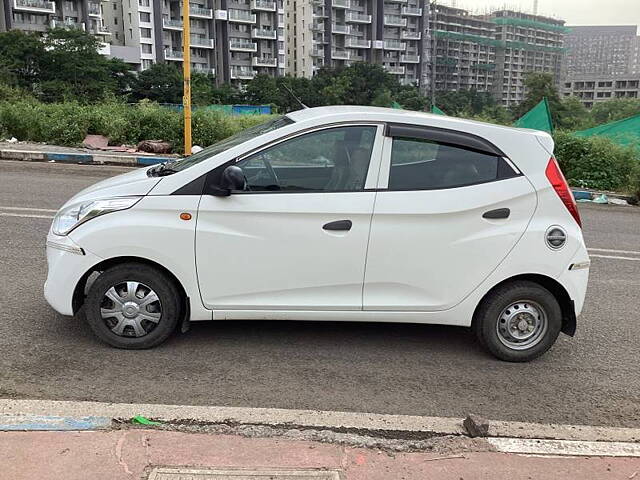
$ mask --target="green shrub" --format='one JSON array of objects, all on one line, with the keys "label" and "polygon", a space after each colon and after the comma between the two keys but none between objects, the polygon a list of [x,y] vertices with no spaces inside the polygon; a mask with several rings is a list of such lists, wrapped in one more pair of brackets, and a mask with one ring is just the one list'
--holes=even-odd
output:
[{"label": "green shrub", "polygon": [[[182,112],[163,107],[153,102],[143,101],[134,105],[126,104],[111,100],[100,104],[84,105],[74,102],[47,104],[27,99],[13,101],[0,101],[0,136],[14,136],[22,141],[42,142],[56,145],[71,146],[79,146],[87,134],[99,134],[108,137],[111,145],[126,144],[135,144],[144,139],[161,139],[171,143],[175,152],[179,153],[183,152],[183,116]],[[196,109],[192,117],[192,134],[193,144],[205,147],[225,138],[239,131],[268,120],[271,116],[263,115],[231,116],[223,113],[204,109]]]},{"label": "green shrub", "polygon": [[623,147],[604,137],[591,137],[581,138],[565,132],[557,132],[554,136],[556,144],[555,154],[569,183],[575,186],[603,190],[623,190],[630,187],[632,172],[639,167],[640,159],[637,150],[631,147]]}]

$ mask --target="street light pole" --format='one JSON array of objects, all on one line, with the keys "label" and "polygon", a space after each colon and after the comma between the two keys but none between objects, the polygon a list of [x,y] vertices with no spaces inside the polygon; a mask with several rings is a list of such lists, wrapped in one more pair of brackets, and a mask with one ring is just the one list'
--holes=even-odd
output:
[{"label": "street light pole", "polygon": [[191,135],[191,73],[190,50],[190,20],[189,13],[190,5],[189,0],[183,0],[183,10],[182,14],[183,20],[183,102],[184,124],[184,155],[191,155],[192,140]]}]

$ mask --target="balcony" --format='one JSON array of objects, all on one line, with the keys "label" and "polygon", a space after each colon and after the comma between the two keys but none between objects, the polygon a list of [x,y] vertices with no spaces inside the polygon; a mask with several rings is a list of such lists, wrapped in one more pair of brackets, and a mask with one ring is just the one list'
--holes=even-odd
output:
[{"label": "balcony", "polygon": [[404,75],[405,71],[405,67],[403,66],[393,66],[385,65],[384,67],[387,72],[391,74],[398,75]]},{"label": "balcony", "polygon": [[350,1],[348,0],[332,0],[332,6],[335,8],[350,8]]},{"label": "balcony", "polygon": [[85,24],[80,22],[76,22],[68,20],[52,19],[50,23],[51,28],[75,29],[81,30],[85,31]]},{"label": "balcony", "polygon": [[14,0],[13,5],[13,9],[21,11],[27,11],[40,13],[44,13],[55,14],[56,12],[55,2],[51,1],[35,0]]},{"label": "balcony", "polygon": [[228,9],[228,17],[229,21],[239,23],[249,23],[256,24],[256,15],[250,12],[245,10],[233,9]]},{"label": "balcony", "polygon": [[199,66],[193,66],[192,71],[194,73],[198,73],[207,75],[212,74],[210,75],[215,75],[215,70],[216,69],[207,67]]},{"label": "balcony", "polygon": [[405,43],[398,40],[385,40],[383,46],[385,50],[405,51],[406,49],[406,45]]},{"label": "balcony", "polygon": [[310,26],[310,30],[313,31],[320,32],[324,32],[325,26],[324,27],[324,22],[313,22]]},{"label": "balcony", "polygon": [[371,48],[371,41],[353,37],[350,37],[345,40],[345,46],[351,48],[363,48],[367,49]]},{"label": "balcony", "polygon": [[400,56],[400,63],[420,63],[420,56],[418,55],[414,55],[404,54]]},{"label": "balcony", "polygon": [[389,26],[406,27],[407,23],[407,20],[398,15],[384,15],[384,24]]},{"label": "balcony", "polygon": [[275,40],[277,36],[277,32],[275,30],[271,30],[263,28],[254,28],[252,31],[252,37],[254,38]]},{"label": "balcony", "polygon": [[324,49],[323,49],[315,47],[313,48],[312,49],[310,55],[313,57],[324,57]]},{"label": "balcony", "polygon": [[190,46],[194,48],[198,48],[213,49],[214,47],[214,40],[209,38],[199,36],[191,35],[190,38]]},{"label": "balcony", "polygon": [[231,66],[231,79],[253,79],[255,76],[255,72],[251,67],[245,66]]},{"label": "balcony", "polygon": [[350,56],[350,52],[344,49],[333,49],[331,55],[332,59],[345,60],[349,60]]},{"label": "balcony", "polygon": [[165,49],[164,52],[164,56],[165,60],[172,61],[182,61],[183,59],[183,54],[182,50],[169,49]]},{"label": "balcony", "polygon": [[103,24],[100,21],[97,26],[95,34],[98,35],[112,35],[108,26]]},{"label": "balcony", "polygon": [[401,12],[402,15],[407,16],[422,16],[422,8],[411,7],[407,7],[403,6]]},{"label": "balcony", "polygon": [[88,15],[92,17],[101,17],[101,12],[100,5],[101,4],[89,2],[91,3],[88,3]]},{"label": "balcony", "polygon": [[277,7],[275,1],[263,0],[251,0],[251,9],[254,10],[268,11],[275,12]]},{"label": "balcony", "polygon": [[343,24],[332,24],[332,32],[335,34],[350,34],[351,30],[350,26]]},{"label": "balcony", "polygon": [[205,8],[193,5],[189,5],[189,17],[208,19],[213,19],[213,9]]},{"label": "balcony", "polygon": [[261,58],[257,57],[253,57],[252,60],[252,66],[257,67],[277,67],[277,58],[273,57],[263,57]]},{"label": "balcony", "polygon": [[346,16],[346,20],[347,22],[356,23],[365,23],[369,24],[372,20],[372,16],[370,15],[362,14],[355,12],[347,12]]},{"label": "balcony", "polygon": [[401,39],[406,40],[420,40],[421,38],[421,32],[411,31],[406,30],[401,32]]},{"label": "balcony", "polygon": [[233,51],[256,52],[257,50],[257,44],[243,39],[230,39],[229,44],[229,50]]},{"label": "balcony", "polygon": [[172,19],[163,18],[163,28],[169,30],[183,31],[183,24],[182,20]]}]

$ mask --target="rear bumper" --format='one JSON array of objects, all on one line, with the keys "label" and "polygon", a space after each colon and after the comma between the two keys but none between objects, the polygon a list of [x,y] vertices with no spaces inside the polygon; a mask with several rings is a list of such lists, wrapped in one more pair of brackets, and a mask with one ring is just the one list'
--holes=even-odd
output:
[{"label": "rear bumper", "polygon": [[[565,270],[557,279],[560,284],[562,284],[567,291],[574,306],[575,316],[579,316],[583,309],[586,295],[589,276],[589,270],[588,263],[590,260],[586,248],[583,247],[578,250]],[[575,269],[570,268],[574,265],[584,265],[586,262],[587,266]]]}]

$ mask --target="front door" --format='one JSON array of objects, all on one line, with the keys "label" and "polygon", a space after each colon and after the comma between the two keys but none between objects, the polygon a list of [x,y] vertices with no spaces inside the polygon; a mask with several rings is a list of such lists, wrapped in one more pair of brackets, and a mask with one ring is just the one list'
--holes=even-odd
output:
[{"label": "front door", "polygon": [[235,164],[244,170],[249,189],[223,197],[203,194],[198,211],[196,242],[196,262],[202,300],[207,308],[222,310],[360,310],[362,306],[362,292],[366,251],[375,194],[364,189],[375,184],[379,168],[382,128],[375,125],[351,125],[314,130],[277,143],[241,159]]},{"label": "front door", "polygon": [[[440,311],[455,306],[474,290],[500,263],[523,235],[534,212],[537,203],[535,191],[529,181],[488,145],[484,145],[475,138],[466,143],[462,134],[440,141],[431,138],[443,138],[442,133],[412,128],[404,130],[398,128],[394,136],[386,138],[381,170],[381,188],[376,199],[367,260],[364,293],[364,310]],[[463,142],[452,145],[451,140]]]}]

